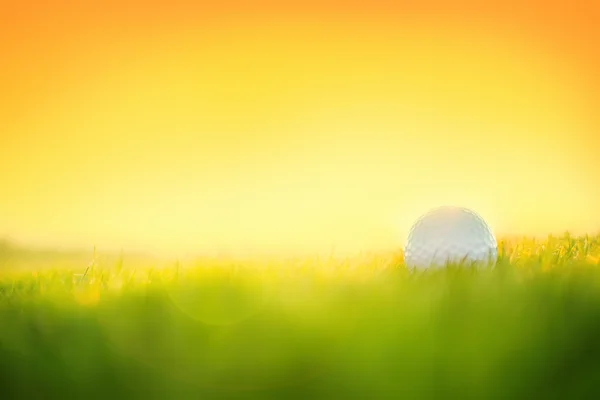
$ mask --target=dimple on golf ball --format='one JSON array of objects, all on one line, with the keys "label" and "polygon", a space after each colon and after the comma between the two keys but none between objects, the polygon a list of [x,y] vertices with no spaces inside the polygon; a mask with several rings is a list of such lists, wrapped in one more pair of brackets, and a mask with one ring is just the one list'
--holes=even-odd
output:
[{"label": "dimple on golf ball", "polygon": [[419,218],[411,228],[406,243],[404,251],[405,265],[410,268],[442,267],[450,263],[487,266],[492,265],[496,262],[498,251],[497,242],[489,226],[479,215],[468,209],[460,207],[444,206],[432,210]]}]

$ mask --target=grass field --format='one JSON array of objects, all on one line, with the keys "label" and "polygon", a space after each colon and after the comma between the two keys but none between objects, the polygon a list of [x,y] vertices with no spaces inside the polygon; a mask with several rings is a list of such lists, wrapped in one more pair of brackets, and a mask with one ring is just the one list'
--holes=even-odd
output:
[{"label": "grass field", "polygon": [[[496,269],[475,271],[454,266],[443,270],[416,273],[405,270],[401,254],[373,254],[344,259],[328,258],[249,260],[206,259],[191,263],[175,263],[166,267],[119,259],[82,264],[76,269],[53,252],[33,258],[0,246],[0,398],[110,398],[114,399],[311,398],[508,398],[512,399],[553,398],[600,398],[600,236],[571,237],[567,234],[540,241],[531,240],[501,241]],[[57,260],[48,267],[27,268],[27,260],[37,266],[40,258]]]}]

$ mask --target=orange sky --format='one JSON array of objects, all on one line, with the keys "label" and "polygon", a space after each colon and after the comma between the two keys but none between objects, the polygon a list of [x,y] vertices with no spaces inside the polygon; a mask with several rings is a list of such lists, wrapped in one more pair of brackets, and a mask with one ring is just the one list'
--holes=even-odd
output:
[{"label": "orange sky", "polygon": [[431,207],[449,203],[472,207],[486,218],[496,233],[541,234],[564,231],[593,232],[600,230],[600,149],[598,108],[600,97],[600,7],[591,2],[437,2],[386,1],[222,2],[75,2],[2,2],[0,23],[0,233],[30,244],[161,250],[172,254],[216,249],[275,251],[329,249],[334,243],[339,251],[399,247],[414,218]]}]

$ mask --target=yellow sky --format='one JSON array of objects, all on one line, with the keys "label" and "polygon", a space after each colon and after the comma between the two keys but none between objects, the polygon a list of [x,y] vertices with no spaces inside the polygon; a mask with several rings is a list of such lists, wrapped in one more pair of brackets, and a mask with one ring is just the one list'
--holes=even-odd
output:
[{"label": "yellow sky", "polygon": [[594,134],[593,95],[579,65],[525,34],[489,29],[483,24],[408,18],[403,25],[370,23],[360,25],[234,20],[229,23],[198,28],[189,24],[162,30],[158,34],[102,36],[102,30],[83,30],[77,35],[56,35],[41,42],[23,39],[24,46],[8,47],[2,83],[6,90],[0,146],[0,232],[27,243],[165,251],[175,254],[220,248],[265,251],[329,249],[333,244],[340,251],[399,247],[413,220],[429,208],[446,203],[472,207],[486,218],[496,233],[541,234],[564,231],[597,232],[600,227],[597,144]]}]

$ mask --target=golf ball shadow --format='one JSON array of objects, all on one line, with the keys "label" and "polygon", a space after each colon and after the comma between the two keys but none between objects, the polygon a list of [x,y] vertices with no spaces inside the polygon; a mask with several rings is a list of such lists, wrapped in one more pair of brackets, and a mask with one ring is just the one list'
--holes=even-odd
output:
[{"label": "golf ball shadow", "polygon": [[229,270],[215,269],[204,272],[199,278],[193,275],[184,276],[173,282],[166,285],[168,296],[173,305],[195,321],[212,326],[230,326],[241,322],[259,313],[265,305],[267,299],[265,287],[258,273],[247,271],[233,273]]},{"label": "golf ball shadow", "polygon": [[275,305],[270,311],[265,310],[273,304],[259,270],[234,273],[223,269],[212,271],[204,267],[201,273],[182,274],[179,279],[156,283],[154,287],[134,293],[130,292],[103,302],[101,316],[108,343],[114,352],[160,371],[164,379],[172,380],[204,390],[233,391],[248,391],[289,387],[314,378],[320,371],[315,364],[322,352],[309,346],[301,352],[296,349],[305,332],[298,331],[298,324],[287,320]]}]

